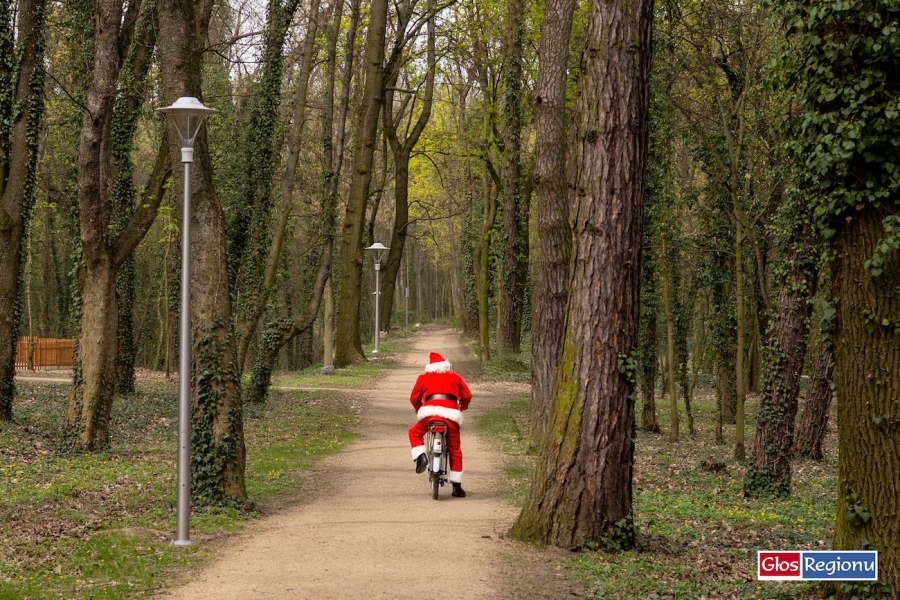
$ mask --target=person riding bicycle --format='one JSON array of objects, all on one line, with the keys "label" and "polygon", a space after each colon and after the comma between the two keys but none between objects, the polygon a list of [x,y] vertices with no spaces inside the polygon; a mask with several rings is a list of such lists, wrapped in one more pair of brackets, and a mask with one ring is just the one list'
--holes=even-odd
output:
[{"label": "person riding bicycle", "polygon": [[448,478],[453,487],[452,496],[465,498],[466,494],[461,485],[463,469],[463,457],[460,440],[460,426],[462,422],[462,411],[467,410],[472,396],[469,388],[462,376],[452,370],[452,365],[439,354],[431,351],[424,373],[418,377],[411,394],[410,401],[416,411],[418,421],[409,430],[409,437],[416,473],[423,473],[427,467],[426,449],[424,443],[424,437],[429,425],[432,421],[442,421],[448,424],[447,441],[447,449],[449,457],[449,473]]}]

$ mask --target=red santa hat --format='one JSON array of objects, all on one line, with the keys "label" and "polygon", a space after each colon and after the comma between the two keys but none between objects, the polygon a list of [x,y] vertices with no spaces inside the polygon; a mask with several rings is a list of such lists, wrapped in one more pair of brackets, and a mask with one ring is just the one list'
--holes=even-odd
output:
[{"label": "red santa hat", "polygon": [[442,373],[450,371],[452,369],[452,365],[440,354],[432,351],[429,356],[429,363],[425,367],[425,371],[428,373]]}]

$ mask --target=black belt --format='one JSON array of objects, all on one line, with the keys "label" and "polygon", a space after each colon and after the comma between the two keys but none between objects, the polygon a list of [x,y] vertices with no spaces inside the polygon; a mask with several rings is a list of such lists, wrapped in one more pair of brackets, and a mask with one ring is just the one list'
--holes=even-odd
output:
[{"label": "black belt", "polygon": [[425,402],[433,400],[448,400],[455,401],[457,400],[454,395],[442,394],[431,394],[425,398]]}]

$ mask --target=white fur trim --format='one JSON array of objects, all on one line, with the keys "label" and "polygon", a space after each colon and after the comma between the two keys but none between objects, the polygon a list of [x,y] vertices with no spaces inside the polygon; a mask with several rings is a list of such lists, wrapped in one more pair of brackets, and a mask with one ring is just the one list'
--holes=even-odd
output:
[{"label": "white fur trim", "polygon": [[425,454],[426,450],[424,445],[419,446],[411,448],[412,460],[414,461],[421,455]]},{"label": "white fur trim", "polygon": [[461,484],[461,482],[463,471],[457,472],[451,470],[449,471],[448,480],[452,483],[457,483]]},{"label": "white fur trim", "polygon": [[448,372],[452,369],[452,365],[446,360],[440,362],[430,363],[425,366],[425,371],[428,373],[443,373]]},{"label": "white fur trim", "polygon": [[436,405],[424,405],[417,411],[417,417],[420,421],[428,417],[440,417],[454,422],[461,426],[463,420],[463,416],[460,410]]}]

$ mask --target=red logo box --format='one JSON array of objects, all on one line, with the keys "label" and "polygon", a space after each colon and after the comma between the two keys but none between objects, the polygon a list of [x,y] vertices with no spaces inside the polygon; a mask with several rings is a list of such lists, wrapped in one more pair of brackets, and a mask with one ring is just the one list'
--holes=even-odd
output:
[{"label": "red logo box", "polygon": [[773,551],[758,551],[758,580],[799,580],[802,578],[801,567],[801,552],[797,551],[789,551],[785,552]]}]

